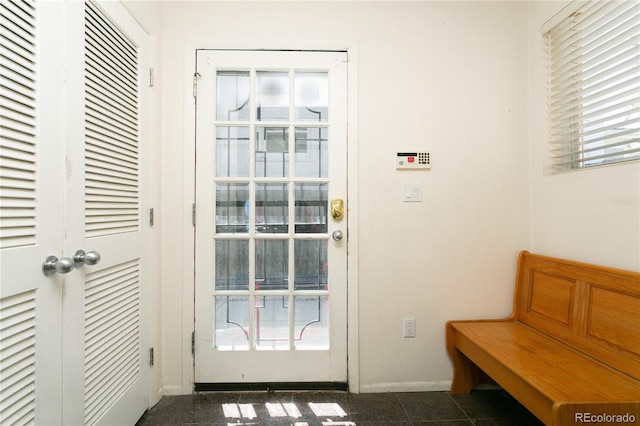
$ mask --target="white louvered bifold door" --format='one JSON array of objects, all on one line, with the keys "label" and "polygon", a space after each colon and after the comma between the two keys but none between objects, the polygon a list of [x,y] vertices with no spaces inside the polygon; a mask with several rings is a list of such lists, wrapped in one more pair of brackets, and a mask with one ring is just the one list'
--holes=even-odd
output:
[{"label": "white louvered bifold door", "polygon": [[[0,5],[0,287],[0,425],[52,425],[135,424],[148,405],[148,350],[144,303],[144,251],[142,241],[146,236],[140,213],[145,210],[144,169],[144,90],[150,90],[141,83],[146,70],[147,35],[119,2],[59,2],[16,0],[1,0]],[[99,264],[82,266],[63,274],[43,275],[42,262],[48,256],[72,258],[78,249],[100,252],[102,259]]]},{"label": "white louvered bifold door", "polygon": [[61,41],[57,25],[62,20],[50,3],[38,3],[34,1],[2,0],[0,6],[0,152],[0,425],[59,424],[61,419],[61,344],[62,279],[60,275],[45,277],[41,270],[42,260],[49,255],[62,256],[62,170],[61,109],[58,103],[61,98],[62,82],[59,74],[43,72],[62,65],[54,55],[48,55]]},{"label": "white louvered bifold door", "polygon": [[67,192],[68,218],[73,224],[67,227],[66,250],[98,251],[102,257],[98,265],[84,265],[67,281],[67,292],[64,302],[64,394],[63,424],[96,424],[117,425],[134,424],[148,406],[148,348],[144,323],[143,248],[141,243],[147,225],[141,222],[141,212],[145,202],[143,198],[143,107],[144,91],[149,89],[141,77],[148,72],[144,62],[146,34],[118,2],[99,2],[71,3],[72,13],[82,14],[82,25],[69,29],[69,39],[75,39],[70,35],[82,32],[82,46],[70,61],[79,65],[77,90],[83,95],[74,97],[75,103],[68,104],[68,111],[76,111],[82,119],[70,124],[68,131],[71,139],[82,141],[82,146],[67,147],[67,161],[73,163],[74,174],[67,173],[68,186],[76,190]]}]

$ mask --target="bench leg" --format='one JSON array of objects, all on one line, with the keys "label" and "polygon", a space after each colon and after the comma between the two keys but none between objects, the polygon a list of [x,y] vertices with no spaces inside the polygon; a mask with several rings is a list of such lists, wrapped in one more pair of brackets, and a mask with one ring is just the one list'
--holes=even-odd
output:
[{"label": "bench leg", "polygon": [[454,346],[454,339],[455,331],[447,324],[446,336],[447,338],[447,350],[453,362],[454,373],[451,388],[451,394],[469,394],[474,387],[482,383],[485,376],[484,372],[479,368]]},{"label": "bench leg", "polygon": [[454,375],[451,388],[451,394],[469,394],[472,389],[483,382],[484,373],[473,363],[461,353],[459,351],[455,350],[458,354],[454,357],[459,359],[454,362]]}]

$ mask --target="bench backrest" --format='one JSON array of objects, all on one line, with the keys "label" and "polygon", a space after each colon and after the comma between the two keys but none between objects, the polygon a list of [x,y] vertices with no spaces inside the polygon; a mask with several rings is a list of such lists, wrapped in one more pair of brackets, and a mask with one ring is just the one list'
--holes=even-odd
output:
[{"label": "bench backrest", "polygon": [[531,254],[524,251],[519,256],[513,318],[518,320],[543,333],[559,340],[579,351],[640,381],[640,273]]}]

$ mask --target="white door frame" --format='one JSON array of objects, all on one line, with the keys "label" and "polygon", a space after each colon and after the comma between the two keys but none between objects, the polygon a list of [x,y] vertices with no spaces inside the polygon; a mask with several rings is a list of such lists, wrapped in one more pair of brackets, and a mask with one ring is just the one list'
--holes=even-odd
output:
[{"label": "white door frame", "polygon": [[182,305],[181,386],[164,387],[164,394],[189,394],[193,392],[194,382],[194,369],[191,339],[194,328],[195,307],[194,302],[195,245],[192,218],[192,206],[195,202],[195,119],[196,113],[193,92],[193,83],[196,61],[196,50],[201,49],[265,50],[324,50],[347,51],[349,61],[347,69],[347,121],[348,125],[347,146],[348,189],[347,194],[350,221],[348,225],[348,251],[347,266],[348,270],[347,319],[348,323],[347,348],[347,379],[350,392],[358,393],[360,389],[359,360],[359,303],[358,222],[359,215],[358,202],[358,162],[357,81],[357,44],[353,41],[331,41],[325,42],[293,41],[289,42],[273,41],[223,42],[214,40],[192,39],[185,42],[184,73],[184,132],[183,181],[182,278]]}]

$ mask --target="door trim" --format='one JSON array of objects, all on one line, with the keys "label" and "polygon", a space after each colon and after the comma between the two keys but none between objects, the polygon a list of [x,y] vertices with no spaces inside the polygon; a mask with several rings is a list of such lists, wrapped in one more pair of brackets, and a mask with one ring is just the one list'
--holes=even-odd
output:
[{"label": "door trim", "polygon": [[[181,330],[182,342],[180,350],[181,368],[181,385],[165,386],[162,391],[168,395],[193,393],[195,382],[194,362],[191,337],[194,330],[195,306],[195,236],[192,221],[192,206],[195,202],[195,161],[196,111],[193,90],[197,50],[205,49],[256,50],[305,50],[346,51],[349,59],[347,70],[347,150],[348,186],[347,191],[349,214],[351,219],[348,225],[348,238],[347,279],[348,283],[347,302],[347,375],[349,392],[360,393],[358,317],[359,319],[358,226],[359,213],[358,204],[358,163],[357,82],[357,43],[353,41],[329,41],[325,42],[299,41],[284,42],[280,41],[259,41],[239,43],[227,43],[211,40],[191,39],[186,41],[184,55],[184,122],[183,181],[182,276],[182,313]],[[165,359],[172,359],[176,354],[166,354]]]}]

